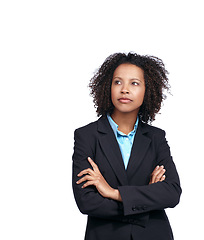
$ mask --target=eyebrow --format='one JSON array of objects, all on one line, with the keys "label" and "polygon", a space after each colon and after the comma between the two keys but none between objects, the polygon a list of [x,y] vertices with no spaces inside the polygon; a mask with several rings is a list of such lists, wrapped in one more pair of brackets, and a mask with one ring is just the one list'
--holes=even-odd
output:
[{"label": "eyebrow", "polygon": [[[139,80],[137,81],[144,82],[138,78],[132,78],[128,80],[131,80],[129,81],[135,80]],[[124,80],[120,77],[116,77],[118,76],[114,77],[113,79],[117,78],[121,80]]]}]

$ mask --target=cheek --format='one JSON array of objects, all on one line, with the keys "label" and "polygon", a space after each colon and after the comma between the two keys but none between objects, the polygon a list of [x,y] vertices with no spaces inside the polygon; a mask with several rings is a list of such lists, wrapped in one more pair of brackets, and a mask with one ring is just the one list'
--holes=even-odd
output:
[{"label": "cheek", "polygon": [[134,96],[135,94],[135,100],[136,98],[138,102],[139,101],[141,104],[143,102],[145,93],[145,87],[144,89],[141,89],[137,92],[135,92]]},{"label": "cheek", "polygon": [[140,94],[142,101],[144,100],[145,92],[145,88]]},{"label": "cheek", "polygon": [[114,104],[116,97],[116,92],[114,87],[111,87],[111,99]]}]

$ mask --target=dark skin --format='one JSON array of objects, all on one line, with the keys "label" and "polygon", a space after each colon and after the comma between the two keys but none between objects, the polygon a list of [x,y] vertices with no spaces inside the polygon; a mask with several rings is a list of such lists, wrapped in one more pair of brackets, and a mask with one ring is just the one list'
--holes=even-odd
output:
[{"label": "dark skin", "polygon": [[[133,130],[138,114],[140,107],[143,103],[145,91],[145,85],[144,74],[143,70],[135,65],[131,64],[120,64],[114,72],[113,77],[111,89],[111,98],[114,106],[114,110],[111,116],[118,126],[118,130],[126,134],[127,134]],[[89,156],[88,160],[92,168],[85,169],[78,174],[77,176],[82,178],[76,182],[79,184],[85,182],[81,188],[86,188],[87,186],[94,185],[98,191],[103,197],[112,199],[118,201],[122,202],[119,190],[115,189],[110,186],[102,175],[98,167],[93,160]],[[149,184],[157,183],[157,182],[165,180],[165,171],[164,166],[157,166],[151,175]]]}]

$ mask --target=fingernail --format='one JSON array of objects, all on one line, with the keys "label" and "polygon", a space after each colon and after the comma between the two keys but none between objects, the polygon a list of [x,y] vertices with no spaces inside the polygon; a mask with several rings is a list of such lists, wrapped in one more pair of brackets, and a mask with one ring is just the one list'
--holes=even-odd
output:
[{"label": "fingernail", "polygon": [[158,167],[157,165],[156,170],[158,170],[159,166]]}]

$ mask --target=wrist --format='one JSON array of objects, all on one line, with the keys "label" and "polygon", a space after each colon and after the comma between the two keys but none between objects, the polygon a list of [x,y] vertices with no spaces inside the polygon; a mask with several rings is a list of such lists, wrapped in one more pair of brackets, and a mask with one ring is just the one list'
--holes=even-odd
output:
[{"label": "wrist", "polygon": [[120,193],[118,189],[113,189],[111,196],[111,199],[122,202],[122,199]]}]

